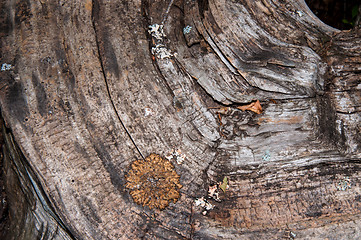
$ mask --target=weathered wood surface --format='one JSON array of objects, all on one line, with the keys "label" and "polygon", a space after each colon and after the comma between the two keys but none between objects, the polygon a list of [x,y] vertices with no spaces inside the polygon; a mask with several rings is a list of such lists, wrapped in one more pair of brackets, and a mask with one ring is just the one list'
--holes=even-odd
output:
[{"label": "weathered wood surface", "polygon": [[[1,108],[6,121],[45,194],[58,219],[46,215],[48,236],[88,239],[274,239],[293,237],[314,239],[343,237],[353,239],[360,238],[361,189],[360,184],[360,97],[361,43],[360,30],[341,32],[322,23],[312,14],[303,1],[224,1],[220,0],[196,1],[174,1],[167,14],[169,1],[59,1],[28,1],[1,1],[1,64],[8,64],[1,73]],[[186,157],[182,164],[174,163],[182,185],[180,200],[162,211],[149,209],[135,204],[124,185],[131,162],[154,153],[164,155],[179,149]],[[225,175],[229,178],[229,189],[220,195],[221,202],[209,200],[216,207],[203,215],[204,209],[195,205],[195,199],[208,195],[208,186],[222,180]],[[260,99],[263,110],[262,114],[238,110],[237,106]],[[164,59],[152,55],[152,48],[161,43],[175,55]],[[148,26],[163,23],[166,37],[156,40],[148,31]],[[46,224],[34,224],[41,236]],[[61,223],[66,226],[60,234],[54,225]],[[227,111],[216,108],[229,107]]]},{"label": "weathered wood surface", "polygon": [[7,223],[0,235],[1,239],[73,239],[72,235],[57,214],[45,193],[35,173],[24,157],[14,141],[10,133],[2,129],[2,136],[4,136],[4,142],[6,146],[3,150],[4,155],[4,174],[6,178],[7,196],[5,200],[9,201],[10,208],[6,208],[8,220],[2,218],[2,223]]}]

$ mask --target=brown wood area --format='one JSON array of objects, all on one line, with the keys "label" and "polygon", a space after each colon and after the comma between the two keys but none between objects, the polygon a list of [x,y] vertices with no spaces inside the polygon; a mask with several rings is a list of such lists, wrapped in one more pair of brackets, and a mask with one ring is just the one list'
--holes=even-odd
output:
[{"label": "brown wood area", "polygon": [[311,12],[303,0],[288,1],[280,0],[137,0],[131,1],[109,0],[2,0],[0,4],[1,67],[0,76],[0,104],[4,122],[4,175],[6,180],[9,223],[4,239],[361,239],[361,161],[361,28],[341,31],[324,24]]}]

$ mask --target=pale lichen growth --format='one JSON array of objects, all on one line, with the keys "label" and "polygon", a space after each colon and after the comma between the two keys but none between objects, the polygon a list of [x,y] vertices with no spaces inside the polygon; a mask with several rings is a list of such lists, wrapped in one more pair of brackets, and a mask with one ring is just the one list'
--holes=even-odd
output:
[{"label": "pale lichen growth", "polygon": [[180,149],[177,150],[173,150],[169,153],[166,156],[166,158],[170,161],[172,160],[177,162],[177,164],[182,164],[186,157],[184,154],[183,155]]},{"label": "pale lichen growth", "polygon": [[180,196],[180,192],[179,191],[182,186],[179,180],[180,176],[176,172],[173,165],[167,160],[156,154],[153,153],[144,159],[134,161],[131,165],[131,168],[126,177],[126,183],[125,187],[130,190],[130,194],[135,202],[143,206],[147,206],[151,209],[154,208],[163,209],[167,207],[170,202],[176,203]]},{"label": "pale lichen growth", "polygon": [[156,24],[152,24],[154,25],[149,25],[148,30],[149,34],[153,37],[154,41],[153,43],[155,46],[151,48],[151,51],[152,55],[153,55],[159,59],[167,59],[172,57],[176,55],[175,54],[165,46],[165,38],[166,36],[163,29],[165,27],[161,24],[162,25]]},{"label": "pale lichen growth", "polygon": [[159,59],[165,59],[173,57],[174,55],[170,50],[165,47],[166,46],[162,44],[158,44],[154,47],[152,47],[151,51],[153,55],[157,57]]},{"label": "pale lichen growth", "polygon": [[206,197],[197,198],[195,201],[195,205],[203,208],[202,214],[206,216],[207,212],[213,209],[214,209],[215,205],[213,205],[208,201],[212,201],[214,200],[217,202],[221,202],[221,200],[219,196],[221,190],[225,193],[226,191],[229,187],[228,177],[224,176],[223,181],[216,184],[210,185],[208,189],[208,196]]},{"label": "pale lichen growth", "polygon": [[213,209],[214,207],[214,205],[213,205],[207,201],[204,197],[200,197],[202,198],[197,198],[195,201],[195,205],[198,206],[202,207],[203,208],[208,211]]},{"label": "pale lichen growth", "polygon": [[263,156],[262,155],[262,160],[265,161],[269,161],[271,159],[271,155],[269,150],[266,150]]},{"label": "pale lichen growth", "polygon": [[187,25],[187,26],[183,28],[183,33],[184,35],[190,33],[190,32],[192,28],[191,26]]},{"label": "pale lichen growth", "polygon": [[336,186],[337,190],[340,191],[346,191],[347,189],[351,189],[351,179],[350,181],[349,177],[344,177],[343,179],[339,180],[338,184]]},{"label": "pale lichen growth", "polygon": [[1,67],[1,71],[7,71],[12,69],[12,65],[11,64],[3,63]]},{"label": "pale lichen growth", "polygon": [[153,115],[154,113],[152,109],[148,107],[147,106],[144,110],[144,115],[145,117]]},{"label": "pale lichen growth", "polygon": [[164,33],[163,27],[164,27],[163,25],[155,24],[151,25],[150,24],[148,31],[150,35],[151,33],[151,36],[158,40],[162,41],[164,37],[166,37],[166,35]]}]

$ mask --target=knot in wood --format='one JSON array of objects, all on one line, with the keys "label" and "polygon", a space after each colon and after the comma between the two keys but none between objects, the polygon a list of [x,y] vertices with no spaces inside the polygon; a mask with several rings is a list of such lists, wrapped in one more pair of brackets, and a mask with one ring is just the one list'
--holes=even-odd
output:
[{"label": "knot in wood", "polygon": [[176,172],[172,163],[157,154],[152,153],[144,159],[136,160],[131,164],[131,168],[126,177],[126,188],[130,190],[130,194],[135,202],[143,206],[147,206],[151,209],[153,208],[164,209],[168,206],[170,202],[176,203],[180,195],[179,191],[182,186],[179,181],[180,176]]}]

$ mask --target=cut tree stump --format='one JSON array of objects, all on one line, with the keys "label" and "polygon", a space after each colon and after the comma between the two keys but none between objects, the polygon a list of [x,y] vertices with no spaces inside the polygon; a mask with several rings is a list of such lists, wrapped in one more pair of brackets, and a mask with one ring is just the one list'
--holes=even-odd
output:
[{"label": "cut tree stump", "polygon": [[5,123],[4,168],[6,173],[11,225],[5,239],[338,239],[361,239],[361,136],[360,132],[361,86],[361,30],[340,31],[320,22],[303,1],[259,0],[228,1],[224,0],[145,0],[141,1],[97,0],[15,1],[5,0],[0,2],[1,41],[0,104]]}]

